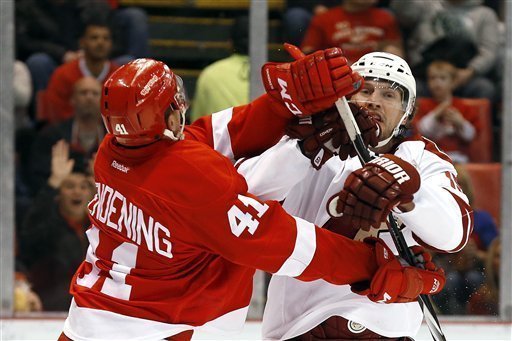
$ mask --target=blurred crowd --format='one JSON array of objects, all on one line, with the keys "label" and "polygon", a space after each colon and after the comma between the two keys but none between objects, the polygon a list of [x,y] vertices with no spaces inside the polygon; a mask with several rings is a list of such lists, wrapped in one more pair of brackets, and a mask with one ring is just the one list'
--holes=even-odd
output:
[{"label": "blurred crowd", "polygon": [[[92,175],[95,152],[105,133],[100,114],[101,83],[122,64],[139,57],[152,57],[149,45],[150,34],[148,12],[143,8],[122,6],[115,0],[17,0],[15,4],[16,60],[14,67],[14,92],[16,135],[16,254],[15,311],[66,311],[72,297],[67,293],[71,277],[81,261],[88,246],[84,234],[88,225],[87,204],[96,191]],[[504,37],[504,25],[500,19],[503,2],[476,0],[332,0],[328,1],[288,0],[280,15],[282,41],[296,44],[306,53],[335,46],[341,47],[350,62],[369,52],[384,51],[399,55],[408,61],[416,78],[418,95],[416,115],[411,128],[411,134],[418,133],[434,141],[457,165],[459,180],[475,209],[475,228],[464,251],[454,254],[435,254],[445,269],[449,280],[443,292],[434,298],[439,311],[446,314],[476,314],[497,315],[498,309],[500,247],[498,217],[475,204],[479,192],[473,189],[470,164],[499,162],[499,145],[501,114]],[[189,121],[224,108],[247,103],[249,98],[248,16],[235,17],[231,35],[231,55],[206,67],[197,78]],[[499,205],[500,199],[496,195],[494,204]]]}]

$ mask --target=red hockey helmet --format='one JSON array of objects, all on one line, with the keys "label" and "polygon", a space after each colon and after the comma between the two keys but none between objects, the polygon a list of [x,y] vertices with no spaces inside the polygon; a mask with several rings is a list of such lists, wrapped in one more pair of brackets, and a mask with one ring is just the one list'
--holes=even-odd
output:
[{"label": "red hockey helmet", "polygon": [[150,59],[137,59],[117,69],[104,83],[101,100],[101,112],[104,123],[109,133],[113,133],[119,143],[128,146],[138,146],[151,143],[161,138],[166,130],[165,113],[169,108],[180,111],[183,118],[188,106],[187,98],[182,80],[170,70],[168,66],[161,62]]}]

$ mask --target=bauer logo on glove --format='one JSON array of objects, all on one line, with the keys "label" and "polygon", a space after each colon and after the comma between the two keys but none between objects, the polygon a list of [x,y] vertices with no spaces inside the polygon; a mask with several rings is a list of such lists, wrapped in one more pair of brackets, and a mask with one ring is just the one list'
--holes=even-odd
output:
[{"label": "bauer logo on glove", "polygon": [[375,159],[369,162],[370,163],[379,165],[383,167],[389,172],[390,172],[397,181],[400,185],[401,184],[410,179],[409,175],[397,164],[391,160],[383,156]]},{"label": "bauer logo on glove", "polygon": [[414,209],[413,196],[419,189],[421,181],[418,171],[410,163],[391,154],[384,155],[368,163],[363,167],[352,172],[346,180],[342,191],[330,198],[327,205],[328,213],[334,218],[344,217],[353,229],[362,229],[368,231],[372,226],[377,228],[386,220],[389,213],[397,206],[401,208],[409,205],[409,210]]}]

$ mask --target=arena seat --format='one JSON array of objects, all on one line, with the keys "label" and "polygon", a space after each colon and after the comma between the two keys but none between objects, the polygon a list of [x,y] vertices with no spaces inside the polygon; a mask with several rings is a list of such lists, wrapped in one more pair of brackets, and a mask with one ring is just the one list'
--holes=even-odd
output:
[{"label": "arena seat", "polygon": [[488,211],[494,218],[499,228],[500,220],[501,198],[501,163],[470,163],[465,165],[466,170],[471,179],[474,193],[474,201],[471,205],[475,208],[482,209]]},{"label": "arena seat", "polygon": [[[228,57],[231,53],[231,45],[229,41],[234,18],[202,17],[162,16],[149,16],[150,32],[150,44],[153,57],[174,65],[179,62],[183,63],[187,62],[201,68],[217,60]],[[269,42],[268,47],[269,59],[275,61],[283,61],[290,57],[282,49],[279,20],[270,19],[269,24]]]},{"label": "arena seat", "polygon": [[476,163],[481,163],[492,162],[493,150],[493,143],[492,118],[491,105],[488,99],[482,98],[475,99],[463,98],[462,101],[469,106],[478,108],[480,122],[482,128],[480,132],[470,144],[469,155],[470,161]]}]

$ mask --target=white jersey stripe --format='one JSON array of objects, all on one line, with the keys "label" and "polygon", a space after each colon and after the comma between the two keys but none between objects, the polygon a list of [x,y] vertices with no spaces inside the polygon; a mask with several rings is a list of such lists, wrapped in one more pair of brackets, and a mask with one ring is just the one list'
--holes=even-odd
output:
[{"label": "white jersey stripe", "polygon": [[248,312],[248,307],[244,307],[227,313],[201,326],[195,326],[184,324],[178,324],[166,323],[123,315],[104,310],[79,307],[73,299],[70,307],[69,314],[64,324],[64,331],[65,335],[74,340],[87,340],[91,341],[110,340],[159,340],[182,332],[188,330],[198,330],[207,332],[229,334],[239,333],[242,329]]},{"label": "white jersey stripe", "polygon": [[230,121],[232,117],[233,112],[233,108],[229,108],[216,113],[211,116],[212,125],[213,139],[214,149],[228,158],[232,161],[234,161],[234,155],[232,149],[231,140],[227,126]]},{"label": "white jersey stripe", "polygon": [[295,277],[300,275],[310,263],[316,251],[316,236],[314,224],[308,222],[298,217],[294,217],[297,225],[297,235],[294,249],[289,258],[285,261],[281,267],[274,275],[279,275]]}]

